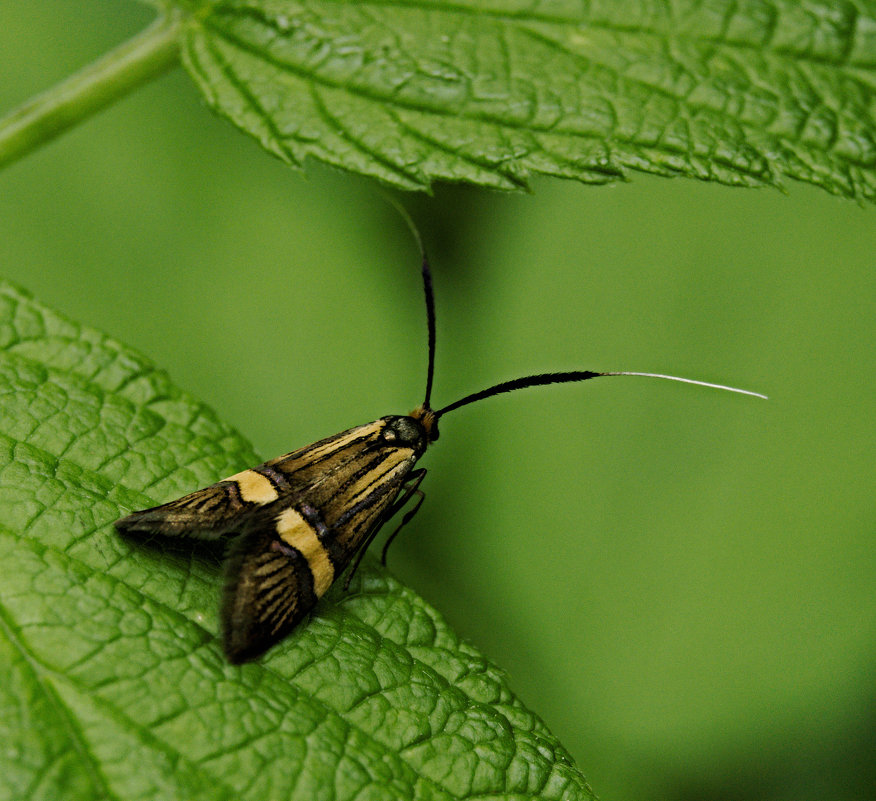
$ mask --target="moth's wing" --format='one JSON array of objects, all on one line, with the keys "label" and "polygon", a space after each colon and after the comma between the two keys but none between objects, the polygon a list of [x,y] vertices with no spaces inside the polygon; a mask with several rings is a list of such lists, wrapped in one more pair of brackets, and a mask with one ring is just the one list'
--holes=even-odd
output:
[{"label": "moth's wing", "polygon": [[236,665],[254,659],[286,636],[315,605],[320,577],[314,570],[314,558],[283,540],[277,533],[279,515],[260,512],[253,516],[244,532],[232,545],[226,561],[226,581],[222,611],[223,647],[229,660]]},{"label": "moth's wing", "polygon": [[242,530],[248,518],[259,509],[280,499],[288,506],[324,489],[326,497],[313,502],[320,506],[328,502],[336,485],[342,483],[350,470],[355,471],[360,456],[378,437],[384,425],[381,420],[340,433],[271,460],[255,468],[243,471],[217,483],[160,506],[132,513],[114,524],[121,533],[172,536],[192,536],[207,539],[217,539],[227,534],[236,534]]},{"label": "moth's wing", "polygon": [[237,533],[253,511],[276,500],[282,495],[290,496],[295,494],[293,488],[286,482],[279,486],[272,471],[261,472],[261,468],[244,471],[217,483],[162,505],[133,513],[115,522],[116,529],[125,534],[176,536],[189,536],[207,539],[217,539],[228,533]]}]

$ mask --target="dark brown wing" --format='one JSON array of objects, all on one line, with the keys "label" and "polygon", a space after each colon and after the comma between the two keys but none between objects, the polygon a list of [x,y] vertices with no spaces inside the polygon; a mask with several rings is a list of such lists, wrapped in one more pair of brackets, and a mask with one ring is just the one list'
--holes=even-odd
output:
[{"label": "dark brown wing", "polygon": [[224,535],[240,533],[249,515],[260,507],[281,500],[287,504],[293,504],[311,494],[314,487],[331,481],[334,474],[350,469],[351,464],[378,434],[382,425],[379,421],[343,432],[272,460],[162,505],[129,514],[115,523],[117,529],[124,534],[153,534],[218,539]]},{"label": "dark brown wing", "polygon": [[246,502],[241,495],[240,488],[236,481],[229,479],[156,507],[132,513],[116,522],[115,526],[122,534],[158,534],[164,536],[188,536],[209,539],[215,539],[232,530],[253,504]]},{"label": "dark brown wing", "polygon": [[407,441],[400,438],[410,427],[405,418],[386,418],[335,435],[160,506],[133,513],[114,524],[123,533],[202,537],[208,539],[233,538],[226,565],[226,584],[222,613],[224,650],[234,664],[255,658],[285,636],[315,604],[384,521],[423,449],[420,434]]},{"label": "dark brown wing", "polygon": [[226,564],[226,583],[222,608],[223,648],[229,660],[237,664],[256,658],[290,632],[316,603],[317,598],[313,568],[302,551],[287,544],[277,534],[274,520],[263,526],[258,515],[253,518],[250,529],[234,542]]},{"label": "dark brown wing", "polygon": [[[349,453],[344,446],[334,451],[311,481],[300,480],[307,489],[293,506],[278,500],[250,514],[243,534],[234,543],[227,562],[225,594],[222,608],[223,646],[230,661],[237,663],[252,660],[288,634],[317,602],[385,520],[417,457],[408,447],[363,445]],[[290,468],[289,461],[273,465],[277,468]]]}]

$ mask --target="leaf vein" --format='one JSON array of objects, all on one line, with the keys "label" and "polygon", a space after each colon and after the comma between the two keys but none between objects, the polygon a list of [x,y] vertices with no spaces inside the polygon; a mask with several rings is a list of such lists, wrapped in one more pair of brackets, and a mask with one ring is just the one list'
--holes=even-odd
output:
[{"label": "leaf vein", "polygon": [[115,794],[110,792],[110,786],[93,755],[89,750],[85,736],[68,707],[63,702],[49,682],[45,666],[38,662],[26,647],[4,604],[0,601],[0,628],[26,664],[34,681],[40,688],[49,705],[54,709],[74,748],[85,766],[93,784],[101,789],[105,798],[119,798]]}]

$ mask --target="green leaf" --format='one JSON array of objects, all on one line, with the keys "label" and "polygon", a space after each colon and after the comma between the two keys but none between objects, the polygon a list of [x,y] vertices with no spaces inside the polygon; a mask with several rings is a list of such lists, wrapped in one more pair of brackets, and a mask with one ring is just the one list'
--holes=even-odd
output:
[{"label": "green leaf", "polygon": [[204,3],[184,28],[183,60],[212,106],[278,156],[297,165],[308,156],[406,188],[427,188],[433,180],[465,181],[500,188],[521,187],[537,172],[599,183],[622,176],[630,169],[744,185],[778,185],[786,175],[850,197],[876,199],[876,2],[815,0],[803,4],[787,0],[647,2],[636,0],[585,3],[566,0],[395,0],[221,0]]},{"label": "green leaf", "polygon": [[220,573],[218,556],[192,542],[134,546],[117,536],[111,522],[129,510],[163,501],[260,461],[246,443],[207,408],[183,393],[144,359],[103,336],[63,319],[8,284],[0,284],[0,595],[0,741],[0,798],[251,799],[593,799],[585,780],[544,724],[513,697],[501,672],[454,635],[434,610],[375,566],[364,567],[346,594],[335,588],[307,623],[260,662],[234,668],[223,659],[216,635]]}]

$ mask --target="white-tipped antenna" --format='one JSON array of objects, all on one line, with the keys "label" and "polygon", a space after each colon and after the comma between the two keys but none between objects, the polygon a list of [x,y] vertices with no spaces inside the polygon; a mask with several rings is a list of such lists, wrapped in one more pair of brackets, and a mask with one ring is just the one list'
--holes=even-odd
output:
[{"label": "white-tipped antenna", "polygon": [[604,372],[600,375],[611,376],[632,376],[649,377],[670,380],[712,388],[747,395],[764,399],[769,399],[766,395],[752,391],[734,387],[687,378],[670,375],[641,372],[623,371],[618,371],[614,372]]},{"label": "white-tipped antenna", "polygon": [[603,372],[585,371],[550,373],[527,376],[498,384],[467,396],[433,413],[436,419],[447,413],[463,406],[503,393],[531,387],[550,384],[576,382],[606,376],[632,376],[656,378],[670,380],[738,393],[763,399],[768,399],[763,394],[728,386],[670,375],[640,372],[624,371]]}]

